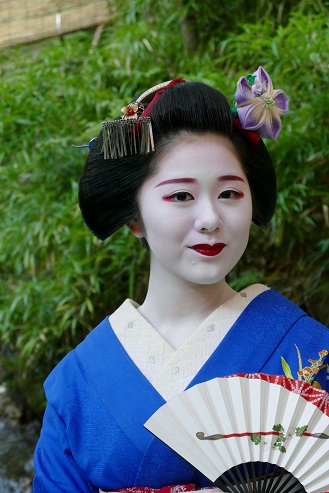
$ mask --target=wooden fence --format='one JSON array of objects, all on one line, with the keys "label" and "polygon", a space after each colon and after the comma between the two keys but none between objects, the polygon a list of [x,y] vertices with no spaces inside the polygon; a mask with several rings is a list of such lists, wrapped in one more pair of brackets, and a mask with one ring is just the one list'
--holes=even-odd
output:
[{"label": "wooden fence", "polygon": [[34,41],[106,23],[109,19],[109,11],[108,0],[14,0],[0,0],[0,49],[21,43],[25,43]]}]

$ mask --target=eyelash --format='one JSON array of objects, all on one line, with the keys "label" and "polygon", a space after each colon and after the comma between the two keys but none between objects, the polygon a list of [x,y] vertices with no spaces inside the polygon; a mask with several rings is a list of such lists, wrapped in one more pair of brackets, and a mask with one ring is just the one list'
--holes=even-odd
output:
[{"label": "eyelash", "polygon": [[[178,191],[168,196],[164,196],[163,199],[167,201],[174,202],[186,202],[191,200],[195,200],[191,193],[183,191]],[[232,200],[243,198],[244,196],[243,192],[240,192],[236,190],[231,189],[227,189],[227,190],[222,191],[218,197],[219,199]],[[185,199],[181,200],[177,197],[180,196],[178,195],[185,196]],[[230,196],[224,196],[225,194]],[[189,197],[189,199],[186,198]]]},{"label": "eyelash", "polygon": [[[239,199],[244,197],[244,193],[233,189],[227,189],[227,190],[222,191],[218,198],[228,199],[232,199],[234,200]],[[229,194],[231,196],[227,197],[221,196],[225,194]]]},{"label": "eyelash", "polygon": [[[179,191],[174,193],[169,196],[164,196],[163,199],[167,201],[176,202],[185,202],[190,200],[194,200],[194,198],[191,193],[183,191]],[[191,198],[188,200],[179,200],[178,197],[180,195],[188,196]]]}]

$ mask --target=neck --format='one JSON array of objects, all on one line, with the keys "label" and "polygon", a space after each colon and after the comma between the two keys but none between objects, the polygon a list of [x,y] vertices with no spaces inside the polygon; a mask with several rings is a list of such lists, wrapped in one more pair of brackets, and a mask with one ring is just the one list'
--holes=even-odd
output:
[{"label": "neck", "polygon": [[173,347],[178,348],[190,337],[204,320],[219,306],[224,303],[235,294],[234,289],[230,288],[224,279],[215,284],[203,285],[190,283],[179,280],[175,282],[170,279],[161,279],[161,283],[153,277],[151,272],[148,291],[144,302],[139,309],[141,313],[151,324]]}]

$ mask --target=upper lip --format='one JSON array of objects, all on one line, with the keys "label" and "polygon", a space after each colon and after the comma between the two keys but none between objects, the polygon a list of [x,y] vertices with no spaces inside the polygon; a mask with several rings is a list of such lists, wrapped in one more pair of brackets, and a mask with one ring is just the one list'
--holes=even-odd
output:
[{"label": "upper lip", "polygon": [[197,244],[190,246],[190,248],[195,249],[195,248],[207,250],[215,250],[219,248],[223,248],[225,245],[226,247],[225,243],[216,243],[212,245],[210,244]]}]

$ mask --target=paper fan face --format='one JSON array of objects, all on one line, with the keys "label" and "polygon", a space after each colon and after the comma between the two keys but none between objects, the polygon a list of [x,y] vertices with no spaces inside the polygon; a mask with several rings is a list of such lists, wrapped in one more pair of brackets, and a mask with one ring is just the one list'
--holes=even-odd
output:
[{"label": "paper fan face", "polygon": [[321,493],[329,490],[329,394],[312,386],[304,381],[297,381],[281,376],[273,376],[261,374],[248,374],[214,379],[197,385],[177,396],[160,408],[144,425],[150,431],[199,470],[223,491],[234,492],[284,493],[293,492]]}]

